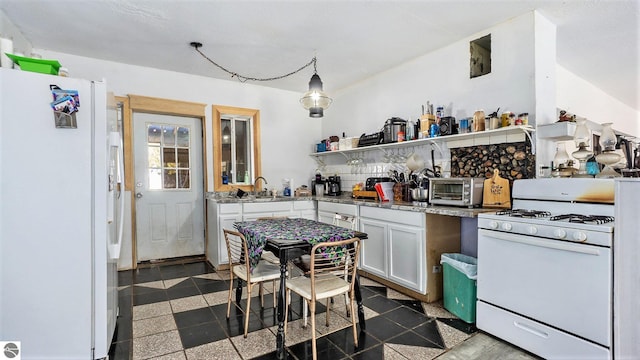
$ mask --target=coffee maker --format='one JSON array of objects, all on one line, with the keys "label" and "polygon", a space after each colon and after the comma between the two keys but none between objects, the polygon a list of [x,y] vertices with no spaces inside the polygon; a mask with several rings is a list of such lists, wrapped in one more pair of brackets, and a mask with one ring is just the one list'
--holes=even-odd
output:
[{"label": "coffee maker", "polygon": [[337,196],[341,195],[341,193],[340,176],[329,176],[327,181],[328,185],[328,191],[327,195],[332,196]]}]

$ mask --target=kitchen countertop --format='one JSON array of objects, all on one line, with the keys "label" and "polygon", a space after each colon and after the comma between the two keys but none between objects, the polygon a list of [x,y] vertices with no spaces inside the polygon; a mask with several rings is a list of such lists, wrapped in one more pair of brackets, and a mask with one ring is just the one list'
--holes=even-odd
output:
[{"label": "kitchen countertop", "polygon": [[337,203],[376,207],[389,209],[410,211],[452,216],[472,218],[476,217],[481,213],[496,211],[498,209],[486,208],[472,208],[447,206],[415,204],[411,202],[398,201],[382,202],[372,199],[356,199],[351,197],[351,193],[346,193],[340,196],[330,196],[288,197],[280,196],[274,197],[258,197],[248,196],[241,199],[234,197],[219,197],[209,191],[206,195],[207,199],[216,203],[230,203],[265,202],[290,201],[306,201],[313,200]]}]

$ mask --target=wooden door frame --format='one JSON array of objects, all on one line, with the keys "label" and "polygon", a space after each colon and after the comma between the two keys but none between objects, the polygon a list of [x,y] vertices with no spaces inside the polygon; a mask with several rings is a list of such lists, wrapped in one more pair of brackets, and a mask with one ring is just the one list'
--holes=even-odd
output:
[{"label": "wooden door frame", "polygon": [[[206,192],[206,188],[208,183],[207,154],[205,104],[150,97],[129,94],[128,97],[116,98],[124,103],[124,123],[125,177],[125,190],[131,191],[131,213],[132,255],[132,268],[137,269],[136,211],[135,200],[134,171],[135,172],[133,157],[133,113],[136,112],[189,117],[200,119],[202,132],[202,162],[203,192]],[[206,198],[202,205],[203,206],[205,250],[207,245],[208,231],[206,217]]]}]

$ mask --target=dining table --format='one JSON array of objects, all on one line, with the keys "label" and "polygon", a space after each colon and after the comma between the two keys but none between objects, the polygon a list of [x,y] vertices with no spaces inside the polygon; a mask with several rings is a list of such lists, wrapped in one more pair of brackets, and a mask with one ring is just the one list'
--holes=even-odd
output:
[{"label": "dining table", "polygon": [[[276,354],[278,359],[286,358],[285,345],[284,322],[286,307],[285,298],[288,262],[310,252],[313,245],[320,242],[331,241],[337,241],[357,237],[362,240],[367,238],[367,234],[365,233],[313,220],[301,218],[275,218],[253,221],[243,221],[234,223],[234,227],[246,238],[251,267],[257,264],[263,251],[271,251],[279,258],[280,272],[280,283],[277,304],[277,314],[278,328],[276,338]],[[361,331],[365,330],[366,326],[358,275],[356,275],[354,290],[358,316]],[[242,295],[242,282],[238,279],[236,298],[238,302]]]}]

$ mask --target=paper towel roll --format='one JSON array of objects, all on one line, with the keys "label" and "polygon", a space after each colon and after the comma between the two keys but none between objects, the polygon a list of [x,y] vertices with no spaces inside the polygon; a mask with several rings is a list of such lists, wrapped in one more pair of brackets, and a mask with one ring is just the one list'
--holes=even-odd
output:
[{"label": "paper towel roll", "polygon": [[13,43],[12,39],[2,38],[0,38],[0,66],[4,68],[12,68],[13,66],[13,62],[10,58],[5,55],[5,53],[9,53],[13,54]]}]

